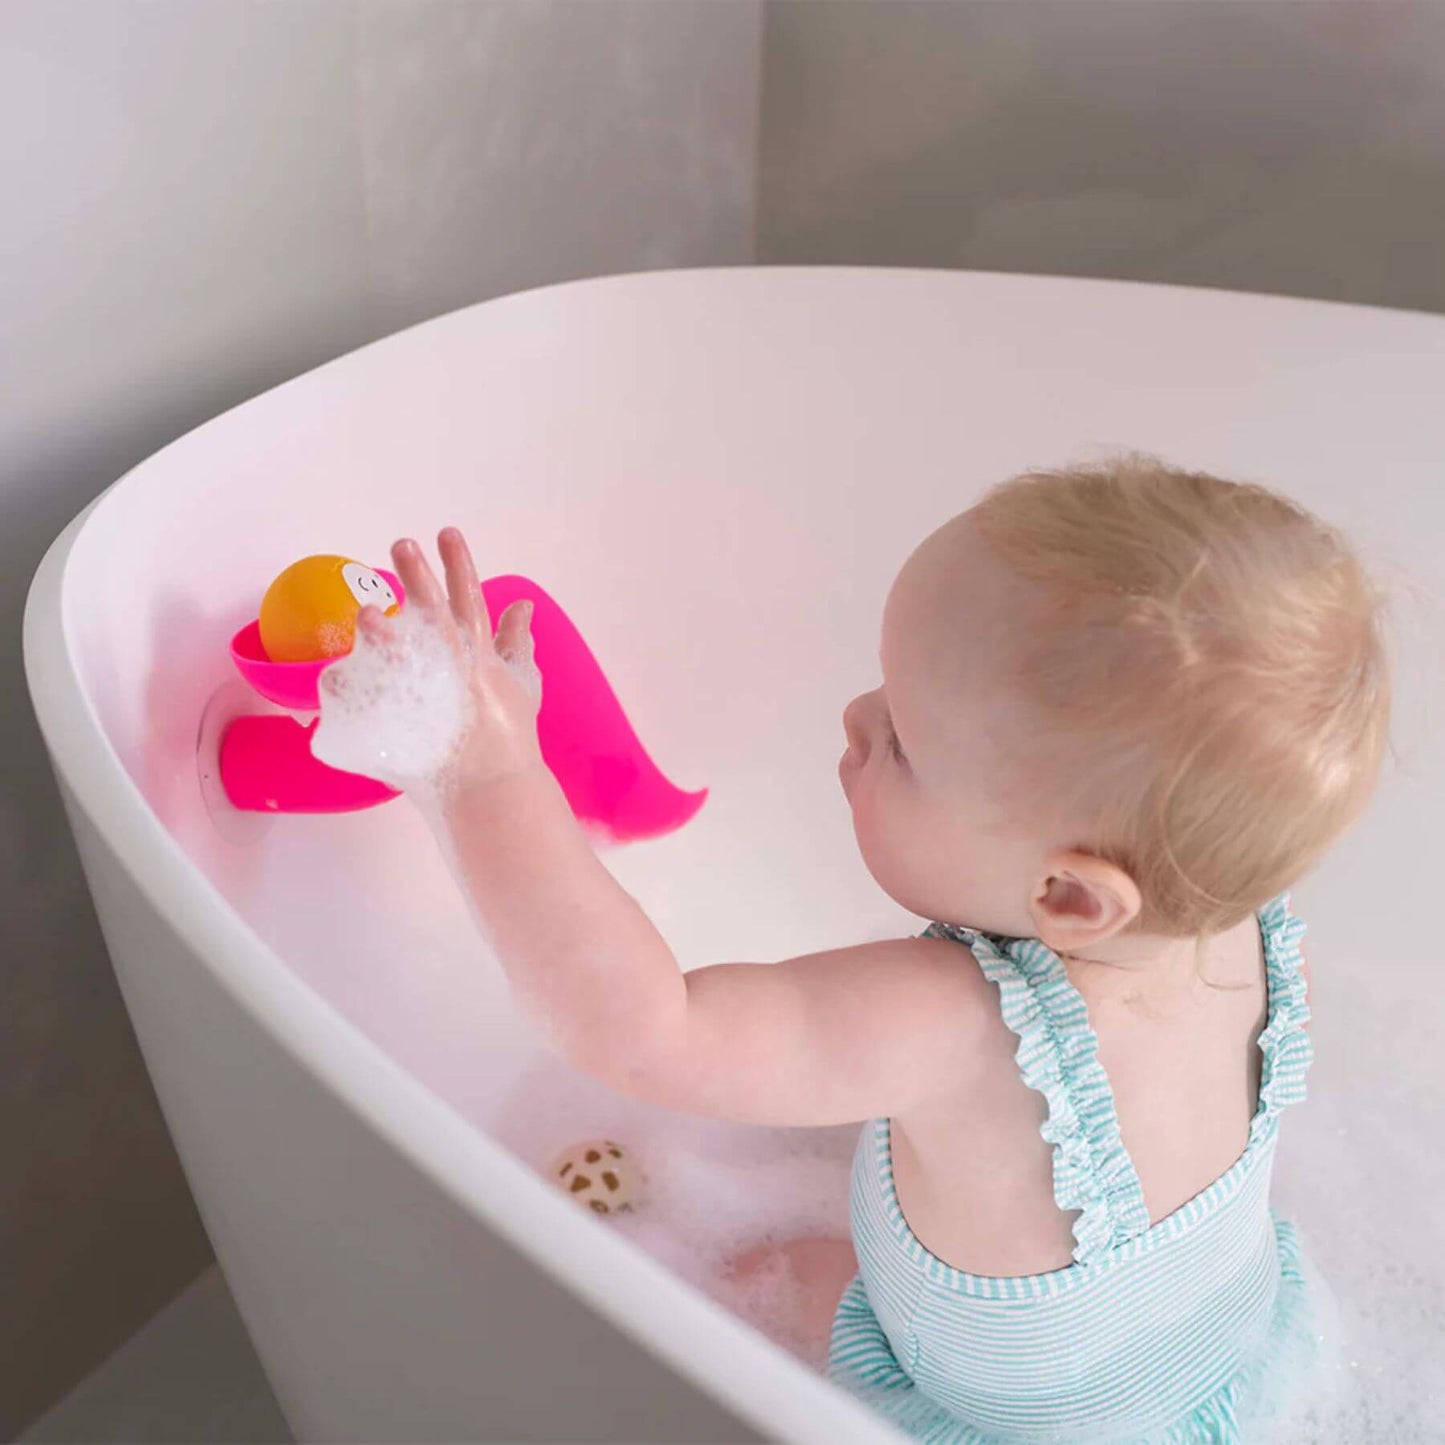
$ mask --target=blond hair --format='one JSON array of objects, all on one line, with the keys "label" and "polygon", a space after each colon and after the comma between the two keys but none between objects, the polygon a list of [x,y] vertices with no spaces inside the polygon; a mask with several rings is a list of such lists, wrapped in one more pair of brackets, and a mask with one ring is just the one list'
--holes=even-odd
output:
[{"label": "blond hair", "polygon": [[1069,757],[1070,740],[1088,750],[1072,767],[1077,797],[1094,824],[1080,845],[1126,869],[1144,896],[1137,929],[1188,936],[1229,928],[1299,877],[1360,812],[1375,782],[1388,732],[1389,682],[1380,626],[1380,598],[1343,536],[1295,503],[1258,486],[1177,470],[1153,458],[1131,455],[1105,464],[1026,474],[995,487],[972,512],[993,552],[1019,574],[1043,584],[1041,606],[1012,680]]}]

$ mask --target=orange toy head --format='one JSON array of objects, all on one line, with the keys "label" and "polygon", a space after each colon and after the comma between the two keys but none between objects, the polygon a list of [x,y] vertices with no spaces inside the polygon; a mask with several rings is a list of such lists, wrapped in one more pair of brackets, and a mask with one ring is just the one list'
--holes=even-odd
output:
[{"label": "orange toy head", "polygon": [[398,600],[388,581],[371,567],[339,555],[317,555],[302,559],[285,569],[266,590],[259,612],[260,640],[266,654],[272,662],[305,662],[344,655],[352,649],[357,615],[364,605],[376,605],[389,616],[398,610]]}]

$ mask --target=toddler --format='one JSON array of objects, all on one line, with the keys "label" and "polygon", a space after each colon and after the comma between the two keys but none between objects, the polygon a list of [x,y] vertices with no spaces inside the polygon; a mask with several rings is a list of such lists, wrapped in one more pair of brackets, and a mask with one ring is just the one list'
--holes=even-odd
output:
[{"label": "toddler", "polygon": [[[923,934],[759,965],[726,963],[683,974],[664,940],[598,859],[538,752],[526,604],[507,609],[493,636],[467,546],[455,529],[441,534],[445,592],[413,541],[393,549],[412,607],[432,617],[464,661],[474,706],[436,801],[446,844],[510,980],[574,1064],[620,1091],[671,1108],[770,1125],[864,1124],[852,1174],[852,1245],[802,1240],[786,1253],[829,1298],[831,1374],[915,1437],[933,1441],[1230,1440],[1276,1396],[1314,1337],[1295,1234],[1267,1203],[1281,1111],[1302,1098],[1311,1053],[1302,930],[1284,892],[1358,814],[1377,776],[1389,699],[1374,593],[1348,545],[1319,519],[1271,492],[1131,457],[1095,467],[1025,475],[1001,485],[922,542],[891,587],[881,624],[881,686],[847,705],[840,774],[862,855],[875,879],[902,907],[932,922]],[[360,619],[366,637],[384,644],[398,625],[371,608]]]}]

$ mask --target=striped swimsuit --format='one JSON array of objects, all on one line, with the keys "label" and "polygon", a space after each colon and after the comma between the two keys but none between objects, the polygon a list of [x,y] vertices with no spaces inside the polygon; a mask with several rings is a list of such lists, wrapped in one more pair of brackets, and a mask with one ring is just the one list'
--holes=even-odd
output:
[{"label": "striped swimsuit", "polygon": [[1054,1197],[1061,1210],[1076,1211],[1074,1263],[1058,1271],[1022,1277],[980,1277],[946,1265],[921,1245],[902,1214],[894,1185],[888,1120],[865,1125],[853,1167],[851,1217],[860,1272],[843,1296],[833,1327],[830,1374],[914,1438],[936,1442],[1230,1442],[1282,1401],[1305,1375],[1316,1339],[1295,1230],[1269,1210],[1268,1193],[1281,1109],[1304,1097],[1304,1079],[1312,1054],[1298,940],[1304,929],[1284,895],[1259,911],[1268,991],[1259,1098],[1243,1154],[1223,1175],[1174,1213],[1151,1227],[1138,1175],[1123,1145],[1111,1090],[1085,1006],[1058,956],[1038,941],[999,938],[935,923],[926,933],[966,944],[999,992],[1003,1019],[1020,1040],[1016,1055],[1024,1081],[1047,1100],[1043,1137],[1053,1146]]}]

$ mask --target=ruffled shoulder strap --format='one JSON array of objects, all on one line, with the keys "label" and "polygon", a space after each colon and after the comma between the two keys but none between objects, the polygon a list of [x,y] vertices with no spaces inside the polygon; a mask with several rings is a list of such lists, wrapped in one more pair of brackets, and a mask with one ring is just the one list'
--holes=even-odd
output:
[{"label": "ruffled shoulder strap", "polygon": [[1291,911],[1289,893],[1283,893],[1259,909],[1258,918],[1264,954],[1269,999],[1267,1021],[1257,1041],[1262,1056],[1258,1108],[1251,1126],[1251,1141],[1276,1128],[1280,1110],[1305,1098],[1305,1077],[1313,1058],[1313,1048],[1306,1028],[1310,1015],[1300,942],[1306,925]]},{"label": "ruffled shoulder strap", "polygon": [[1122,1140],[1112,1091],[1098,1054],[1098,1038],[1089,1022],[1085,1002],[1074,987],[1059,956],[1038,940],[1009,939],[935,922],[924,934],[968,945],[987,978],[998,987],[1003,1020],[1020,1041],[1015,1055],[1024,1083],[1044,1097],[1048,1114],[1039,1131],[1053,1149],[1053,1193],[1060,1210],[1080,1212],[1073,1225],[1075,1262],[1088,1263],[1147,1231],[1150,1223],[1142,1186]]}]

